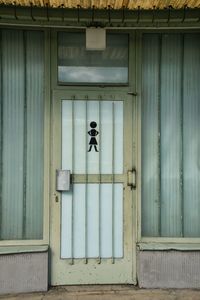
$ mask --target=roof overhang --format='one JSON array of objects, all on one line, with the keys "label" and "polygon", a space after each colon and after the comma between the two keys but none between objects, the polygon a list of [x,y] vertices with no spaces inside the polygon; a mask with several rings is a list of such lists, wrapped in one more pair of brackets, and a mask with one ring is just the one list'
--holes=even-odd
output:
[{"label": "roof overhang", "polygon": [[117,10],[122,9],[135,10],[139,8],[147,10],[152,9],[164,9],[170,7],[176,9],[180,9],[185,7],[192,8],[200,8],[200,0],[0,0],[0,4],[9,5],[31,6],[44,7],[46,6],[54,8],[64,7],[65,8],[75,8],[79,7],[83,9],[93,9],[91,8],[100,9],[115,9]]},{"label": "roof overhang", "polygon": [[189,0],[185,1],[151,0],[118,0],[114,1],[94,0],[49,0],[47,3],[46,0],[16,0],[16,2],[9,0],[5,0],[0,7],[0,25],[9,25],[49,27],[79,28],[98,27],[123,29],[160,28],[173,29],[191,28],[200,30],[200,0],[196,1]]}]

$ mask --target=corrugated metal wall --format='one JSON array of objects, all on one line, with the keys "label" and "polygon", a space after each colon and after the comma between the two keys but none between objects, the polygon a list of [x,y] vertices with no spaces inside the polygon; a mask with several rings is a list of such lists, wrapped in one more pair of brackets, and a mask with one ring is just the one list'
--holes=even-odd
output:
[{"label": "corrugated metal wall", "polygon": [[143,38],[142,79],[143,92],[142,115],[142,232],[143,236],[189,237],[196,237],[200,236],[200,220],[198,217],[200,214],[200,161],[199,157],[200,143],[200,136],[198,132],[200,125],[200,87],[199,83],[200,73],[200,34],[145,34]]},{"label": "corrugated metal wall", "polygon": [[43,102],[44,59],[43,32],[15,30],[1,30],[1,106],[1,151],[0,153],[1,161],[0,220],[0,239],[37,239],[42,238],[43,210]]}]

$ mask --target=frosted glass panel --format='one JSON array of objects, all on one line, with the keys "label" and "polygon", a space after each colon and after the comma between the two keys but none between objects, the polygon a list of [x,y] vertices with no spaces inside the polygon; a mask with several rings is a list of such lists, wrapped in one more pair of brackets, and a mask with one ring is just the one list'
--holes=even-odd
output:
[{"label": "frosted glass panel", "polygon": [[[123,196],[123,186],[119,184],[115,184],[114,193],[114,217],[112,214],[112,185],[108,184],[105,184],[101,192],[101,250],[101,257],[112,257],[112,235],[114,235],[114,257],[123,257],[123,243],[122,245],[123,237],[122,239],[123,231],[123,200],[122,202]],[[114,225],[114,232],[112,229],[112,221]]]},{"label": "frosted glass panel", "polygon": [[181,209],[181,165],[182,155],[181,126],[182,113],[181,110],[181,89],[182,81],[181,73],[182,69],[181,65],[182,53],[182,39],[181,35],[177,35],[163,35],[162,45],[161,76],[161,144],[160,148],[161,168],[161,221],[161,236],[181,236],[182,232],[181,217],[182,212]]},{"label": "frosted glass panel", "polygon": [[86,51],[85,33],[69,33],[59,32],[58,37],[58,81],[61,83],[70,83],[68,82],[77,83],[128,83],[128,34],[107,34],[107,45],[104,51]]},{"label": "frosted glass panel", "polygon": [[200,111],[200,87],[199,83],[200,71],[200,34],[145,34],[143,38],[143,72],[142,77],[143,81],[142,92],[143,97],[142,110],[142,232],[143,236],[190,237],[200,237],[200,223],[199,219],[200,211],[200,169],[199,152],[200,144],[199,131],[200,123],[199,119]]},{"label": "frosted glass panel", "polygon": [[101,224],[99,222],[99,202],[101,202],[101,199],[99,199],[99,188],[103,189],[103,184],[99,185],[100,184],[88,184],[87,189],[87,200],[86,198],[87,204],[87,254],[85,254],[89,257],[96,257],[100,256],[99,253],[99,228],[101,228]]},{"label": "frosted glass panel", "polygon": [[[76,174],[119,174],[123,173],[123,101],[81,101],[62,100],[62,169],[69,169]],[[96,123],[95,128],[91,127],[92,122]],[[91,132],[95,132],[95,136],[91,135]]]},{"label": "frosted glass panel", "polygon": [[62,193],[62,216],[61,231],[61,258],[95,258],[99,257],[104,258],[110,258],[113,254],[115,258],[123,257],[123,184],[114,184],[114,189],[111,184],[73,184],[73,192],[66,192]]},{"label": "frosted glass panel", "polygon": [[26,183],[27,181],[26,194],[26,210],[25,233],[26,238],[38,239],[43,237],[42,231],[43,225],[43,188],[44,184],[43,179],[44,174],[43,171],[44,145],[44,136],[43,132],[44,122],[43,88],[44,68],[43,61],[44,63],[44,56],[43,33],[31,31],[26,33],[27,43],[27,69],[26,73],[27,79],[27,85],[26,89],[27,95],[27,152],[26,172],[27,176]]},{"label": "frosted glass panel", "polygon": [[184,67],[185,71],[184,80],[183,104],[184,110],[183,121],[184,119],[183,128],[184,132],[183,139],[183,143],[184,163],[183,167],[184,171],[184,179],[183,183],[184,191],[184,201],[183,205],[184,215],[184,230],[185,236],[190,237],[190,236],[199,237],[200,235],[200,86],[199,82],[200,74],[200,34],[185,34],[185,44]]},{"label": "frosted glass panel", "polygon": [[21,239],[42,239],[43,235],[43,136],[44,125],[43,123],[44,113],[43,103],[44,81],[44,40],[43,33],[39,31],[7,30],[1,30],[1,57],[0,61],[1,69],[1,90],[0,109],[1,115],[0,132],[1,136],[0,157],[1,166],[0,175],[0,239],[10,240]]},{"label": "frosted glass panel", "polygon": [[143,41],[143,86],[142,86],[144,102],[142,106],[142,179],[142,234],[150,236],[159,236],[159,216],[160,212],[159,203],[160,192],[159,187],[159,109],[159,100],[158,96],[159,90],[158,84],[159,80],[159,57],[160,53],[159,48],[159,36],[151,34],[152,35],[147,35]]},{"label": "frosted glass panel", "polygon": [[2,68],[3,84],[2,88],[3,96],[1,100],[3,105],[3,138],[2,159],[3,163],[2,170],[2,202],[1,239],[20,239],[23,235],[23,200],[24,196],[23,185],[23,179],[24,151],[23,147],[24,137],[24,110],[25,84],[24,64],[23,31],[17,31],[3,30],[2,35]]}]

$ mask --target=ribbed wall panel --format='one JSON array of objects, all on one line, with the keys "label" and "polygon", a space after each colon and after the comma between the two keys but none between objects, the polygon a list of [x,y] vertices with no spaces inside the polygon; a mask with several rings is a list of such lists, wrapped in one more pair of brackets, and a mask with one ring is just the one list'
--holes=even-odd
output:
[{"label": "ribbed wall panel", "polygon": [[162,44],[161,75],[161,236],[180,236],[182,228],[181,221],[181,184],[180,186],[181,178],[181,154],[182,150],[181,137],[181,83],[182,78],[181,73],[181,56],[182,50],[181,35],[163,35]]},{"label": "ribbed wall panel", "polygon": [[154,34],[149,34],[144,36],[143,43],[143,82],[142,88],[143,92],[142,96],[144,101],[142,103],[142,145],[146,145],[142,149],[142,234],[149,236],[159,236],[159,158],[159,120],[158,116],[159,102],[159,36]]},{"label": "ribbed wall panel", "polygon": [[185,34],[185,44],[184,67],[185,72],[184,75],[184,93],[183,91],[184,99],[184,134],[183,138],[184,144],[184,230],[185,236],[189,237],[193,236],[198,238],[200,235],[200,86],[199,82],[200,78],[200,34]]},{"label": "ribbed wall panel", "polygon": [[1,239],[17,239],[22,238],[23,208],[23,156],[24,122],[23,123],[24,115],[24,60],[23,37],[23,31],[2,30],[2,47],[3,55],[2,59],[3,67],[3,163],[2,212],[2,218]]},{"label": "ribbed wall panel", "polygon": [[44,41],[43,32],[26,31],[26,87],[27,109],[27,146],[26,181],[26,212],[25,233],[25,237],[35,239],[42,238],[43,216],[43,142],[43,126],[44,128],[43,120],[44,113],[43,100],[44,96],[43,91],[44,67],[43,69],[44,54],[43,39]]}]

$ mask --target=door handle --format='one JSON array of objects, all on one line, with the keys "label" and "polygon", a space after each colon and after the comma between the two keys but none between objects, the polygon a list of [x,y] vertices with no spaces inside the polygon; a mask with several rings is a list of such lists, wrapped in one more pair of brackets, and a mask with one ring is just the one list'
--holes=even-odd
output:
[{"label": "door handle", "polygon": [[136,180],[137,182],[136,177],[136,169],[134,168],[131,169],[133,170],[128,170],[127,173],[127,186],[131,187],[131,191],[133,189],[136,189]]},{"label": "door handle", "polygon": [[56,191],[62,192],[65,191],[69,191],[70,189],[70,182],[71,184],[70,179],[70,170],[56,170]]}]

